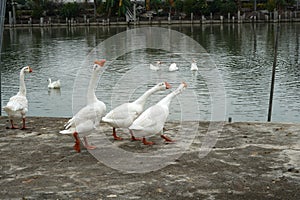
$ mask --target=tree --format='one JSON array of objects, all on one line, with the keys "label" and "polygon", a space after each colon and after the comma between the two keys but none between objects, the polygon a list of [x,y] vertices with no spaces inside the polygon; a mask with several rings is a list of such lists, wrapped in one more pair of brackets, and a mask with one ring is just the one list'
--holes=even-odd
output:
[{"label": "tree", "polygon": [[192,14],[190,13],[201,15],[199,14],[203,14],[207,12],[207,8],[208,6],[206,2],[206,0],[184,0],[183,5],[183,11],[187,14]]},{"label": "tree", "polygon": [[74,3],[67,3],[63,5],[60,11],[60,13],[62,17],[73,18],[78,17],[80,12],[80,8],[79,3],[78,5],[75,1]]},{"label": "tree", "polygon": [[225,2],[223,2],[222,6],[221,4],[220,13],[224,15],[225,15],[229,13],[236,13],[237,11],[237,7],[234,1],[232,0],[228,0]]},{"label": "tree", "polygon": [[131,5],[130,0],[107,0],[106,5],[106,9],[108,13],[108,17],[109,17],[113,14],[112,13],[118,12],[119,17],[120,16],[125,15],[126,12],[128,7]]}]

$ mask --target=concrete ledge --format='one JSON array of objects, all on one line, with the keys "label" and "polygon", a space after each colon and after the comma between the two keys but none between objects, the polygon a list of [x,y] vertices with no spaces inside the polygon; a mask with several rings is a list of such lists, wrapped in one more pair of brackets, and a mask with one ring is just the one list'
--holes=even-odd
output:
[{"label": "concrete ledge", "polygon": [[6,28],[28,27],[66,27],[70,26],[71,27],[92,26],[118,26],[139,25],[173,25],[183,25],[200,24],[198,25],[205,24],[224,24],[257,23],[293,23],[300,22],[300,19],[296,18],[295,18],[290,19],[270,20],[256,20],[254,21],[249,19],[243,20],[236,20],[238,19],[232,20],[225,19],[223,20],[208,20],[210,19],[202,20],[170,20],[172,21],[164,20],[153,20],[137,21],[135,25],[134,22],[119,21],[103,22],[78,23],[69,24],[65,23],[54,23],[48,24],[50,23],[38,24],[16,24],[14,25],[4,24],[5,29]]},{"label": "concrete ledge", "polygon": [[[144,174],[128,174],[109,168],[98,161],[85,149],[80,153],[75,153],[72,147],[74,142],[72,136],[58,134],[68,119],[64,118],[27,117],[29,129],[24,131],[7,129],[8,121],[6,117],[0,117],[0,144],[1,158],[0,183],[1,187],[0,194],[0,199],[135,199],[291,199],[299,199],[300,193],[300,124],[266,123],[226,123],[220,133],[217,143],[210,153],[206,157],[199,159],[198,154],[209,124],[208,122],[199,122],[198,134],[187,152],[165,168]],[[144,150],[160,148],[165,143],[159,142],[151,147],[145,146],[138,142],[132,142],[124,135],[125,140],[113,142],[120,147],[135,152],[139,152]],[[169,121],[166,125],[166,134],[172,135],[177,129],[178,123]],[[112,129],[105,124],[101,124],[109,138]]]}]

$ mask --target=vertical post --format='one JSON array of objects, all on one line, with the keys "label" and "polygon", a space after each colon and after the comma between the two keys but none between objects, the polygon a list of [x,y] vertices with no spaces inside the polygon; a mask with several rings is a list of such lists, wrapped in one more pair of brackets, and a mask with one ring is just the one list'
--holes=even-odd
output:
[{"label": "vertical post", "polygon": [[[1,63],[1,56],[2,45],[3,31],[4,28],[3,28],[5,17],[6,4],[6,0],[2,0],[0,4],[0,63]],[[2,88],[1,84],[1,80],[2,64],[1,64],[0,65],[0,108],[2,108],[2,93],[1,88]],[[2,114],[2,109],[0,109],[0,117]]]},{"label": "vertical post", "polygon": [[11,28],[13,26],[13,22],[12,13],[13,12],[9,11],[9,24]]},{"label": "vertical post", "polygon": [[136,23],[136,1],[134,1],[133,13],[134,23],[135,25]]},{"label": "vertical post", "polygon": [[275,75],[277,60],[277,56],[278,40],[279,31],[280,27],[278,22],[277,27],[277,29],[275,39],[274,52],[274,56],[272,72],[271,85],[269,101],[268,119],[268,123],[269,122],[271,121],[272,111],[273,98],[274,88],[275,79]]},{"label": "vertical post", "polygon": [[13,26],[17,25],[16,24],[16,11],[15,7],[17,3],[14,1],[12,3],[13,19]]}]

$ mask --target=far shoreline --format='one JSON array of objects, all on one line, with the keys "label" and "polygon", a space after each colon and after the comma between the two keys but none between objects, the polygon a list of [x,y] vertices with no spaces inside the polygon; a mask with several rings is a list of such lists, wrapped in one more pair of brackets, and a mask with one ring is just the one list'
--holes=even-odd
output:
[{"label": "far shoreline", "polygon": [[114,21],[104,20],[101,22],[93,22],[79,23],[75,22],[71,23],[72,22],[64,23],[47,23],[29,24],[31,23],[25,24],[13,24],[15,25],[8,24],[4,24],[4,28],[8,28],[29,27],[78,27],[87,26],[98,27],[121,26],[138,26],[165,25],[195,25],[224,24],[243,24],[243,23],[247,24],[248,23],[259,24],[266,23],[264,24],[277,23],[296,23],[300,22],[300,18],[294,18],[293,19],[289,19],[267,20],[226,20],[228,19],[222,20],[167,20],[153,20],[132,22],[120,21]]}]

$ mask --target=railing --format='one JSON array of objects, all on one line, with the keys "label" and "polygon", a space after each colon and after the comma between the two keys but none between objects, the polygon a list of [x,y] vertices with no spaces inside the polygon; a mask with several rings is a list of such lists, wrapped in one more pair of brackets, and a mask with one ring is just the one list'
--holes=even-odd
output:
[{"label": "railing", "polygon": [[128,8],[130,7],[127,7],[126,14],[126,22],[129,22],[134,20],[134,17],[132,11]]}]

